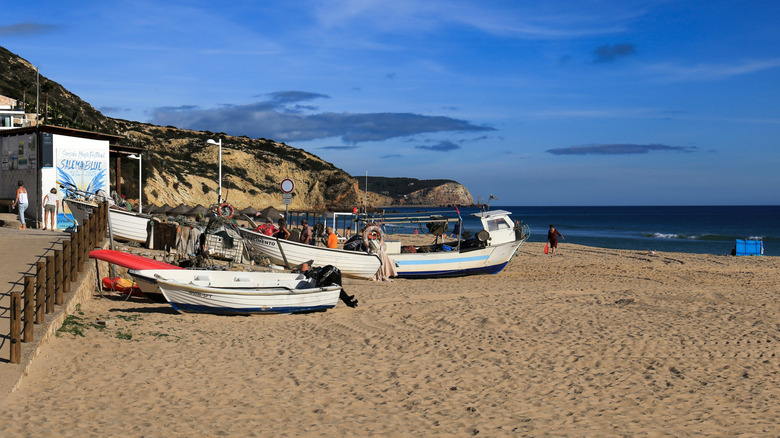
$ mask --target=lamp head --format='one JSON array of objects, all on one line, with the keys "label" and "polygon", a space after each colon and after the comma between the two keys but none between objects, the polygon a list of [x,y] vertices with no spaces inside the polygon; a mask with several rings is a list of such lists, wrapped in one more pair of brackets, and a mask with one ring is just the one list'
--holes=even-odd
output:
[{"label": "lamp head", "polygon": [[216,141],[212,139],[209,139],[205,142],[208,144],[214,145],[218,145],[220,144]]}]

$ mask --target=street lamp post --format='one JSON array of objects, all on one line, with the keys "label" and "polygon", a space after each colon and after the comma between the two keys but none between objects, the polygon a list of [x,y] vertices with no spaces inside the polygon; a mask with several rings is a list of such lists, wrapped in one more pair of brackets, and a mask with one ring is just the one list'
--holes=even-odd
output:
[{"label": "street lamp post", "polygon": [[218,193],[218,205],[222,205],[222,143],[221,138],[217,141],[219,142],[209,139],[205,143],[213,145],[218,145],[219,149],[219,158],[218,173],[219,171],[218,178],[218,186],[219,184]]},{"label": "street lamp post", "polygon": [[137,159],[139,162],[139,195],[138,200],[139,204],[138,208],[140,213],[142,213],[142,156],[139,152],[139,154],[129,155],[129,158],[133,159]]}]

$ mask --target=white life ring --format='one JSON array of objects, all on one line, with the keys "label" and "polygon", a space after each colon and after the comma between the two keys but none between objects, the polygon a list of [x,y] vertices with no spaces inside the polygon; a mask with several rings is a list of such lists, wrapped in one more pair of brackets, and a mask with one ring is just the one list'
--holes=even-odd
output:
[{"label": "white life ring", "polygon": [[372,241],[378,240],[380,247],[384,242],[384,234],[379,226],[375,225],[370,225],[364,229],[362,236],[365,243]]}]

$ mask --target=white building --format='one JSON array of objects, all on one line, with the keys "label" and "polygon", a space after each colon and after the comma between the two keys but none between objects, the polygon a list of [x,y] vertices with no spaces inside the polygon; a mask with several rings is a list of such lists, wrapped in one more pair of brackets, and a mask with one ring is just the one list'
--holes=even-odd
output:
[{"label": "white building", "polygon": [[27,114],[23,111],[17,109],[17,101],[14,99],[0,95],[0,130],[13,129],[13,128],[28,127],[35,124],[35,114]]},{"label": "white building", "polygon": [[[0,130],[0,204],[10,206],[15,197],[18,181],[23,181],[28,192],[29,204],[27,215],[28,227],[33,228],[34,224],[43,222],[43,198],[53,188],[58,188],[60,201],[63,196],[57,181],[73,183],[78,189],[91,192],[101,189],[110,194],[110,182],[109,159],[110,152],[119,153],[136,153],[139,148],[127,148],[114,145],[123,137],[54,126],[40,125],[36,126]],[[69,211],[61,207],[57,222],[59,228],[67,228],[70,222],[68,218]]]}]

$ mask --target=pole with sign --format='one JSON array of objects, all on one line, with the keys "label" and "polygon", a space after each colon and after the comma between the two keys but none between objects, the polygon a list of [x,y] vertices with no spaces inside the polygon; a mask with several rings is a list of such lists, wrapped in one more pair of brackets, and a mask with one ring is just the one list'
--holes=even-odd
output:
[{"label": "pole with sign", "polygon": [[287,221],[289,216],[288,214],[289,208],[290,203],[291,205],[292,191],[294,190],[295,186],[294,182],[291,179],[287,178],[281,182],[281,189],[283,193],[283,203],[285,206],[285,220]]}]

